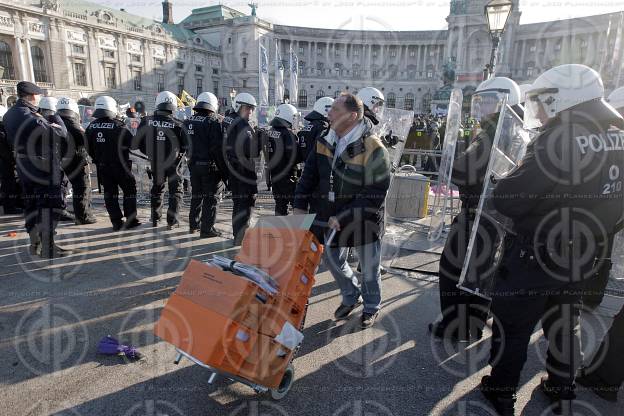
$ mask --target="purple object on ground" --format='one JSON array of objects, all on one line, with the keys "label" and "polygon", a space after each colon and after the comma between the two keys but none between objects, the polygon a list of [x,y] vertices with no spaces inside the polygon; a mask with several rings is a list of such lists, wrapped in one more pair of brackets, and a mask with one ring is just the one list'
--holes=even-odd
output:
[{"label": "purple object on ground", "polygon": [[118,340],[109,335],[100,340],[97,350],[98,354],[113,355],[122,355],[132,359],[140,359],[141,355],[139,351],[134,347],[120,344]]}]

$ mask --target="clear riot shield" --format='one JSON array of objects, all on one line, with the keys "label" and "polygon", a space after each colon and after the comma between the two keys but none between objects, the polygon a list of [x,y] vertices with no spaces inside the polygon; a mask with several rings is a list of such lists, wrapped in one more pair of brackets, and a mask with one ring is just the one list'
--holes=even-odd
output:
[{"label": "clear riot shield", "polygon": [[[446,128],[443,161],[440,165],[440,184],[431,185],[430,180],[426,177],[415,173],[409,174],[408,170],[415,170],[410,166],[402,166],[391,187],[387,203],[392,203],[393,195],[398,195],[398,199],[414,198],[408,204],[412,207],[413,215],[409,218],[394,218],[389,215],[386,216],[386,232],[383,238],[382,251],[382,265],[395,273],[402,273],[410,271],[437,274],[441,251],[444,246],[444,223],[451,220],[452,208],[459,209],[459,195],[456,188],[451,187],[450,180],[461,119],[462,99],[462,90],[455,90],[451,96]],[[430,231],[432,224],[439,227],[439,238],[429,240]],[[413,119],[406,117],[410,127]],[[420,199],[416,198],[416,193],[420,193]],[[395,161],[402,157],[397,154]],[[437,220],[430,217],[432,215],[436,216]],[[438,196],[435,192],[441,192]]]},{"label": "clear riot shield", "polygon": [[482,193],[470,231],[470,235],[463,267],[457,288],[490,300],[490,294],[495,282],[495,275],[500,259],[503,239],[512,226],[511,220],[496,211],[493,204],[492,194],[497,181],[508,176],[516,170],[526,153],[527,147],[534,137],[536,133],[523,127],[523,120],[507,104],[507,97],[505,97],[499,119],[487,169]]},{"label": "clear riot shield", "polygon": [[89,106],[79,105],[80,118],[82,127],[85,128],[94,120],[93,116],[94,110],[95,112],[95,107]]},{"label": "clear riot shield", "polygon": [[463,94],[460,89],[456,88],[452,90],[448,109],[444,141],[437,183],[431,188],[434,195],[433,203],[431,207],[431,219],[428,237],[429,241],[436,241],[440,239],[445,231],[448,232],[448,228],[453,220],[451,214],[454,201],[454,188],[451,181],[452,177],[453,165],[461,124],[463,98]]},{"label": "clear riot shield", "polygon": [[414,119],[414,112],[405,110],[389,108],[384,108],[383,114],[382,118],[377,126],[373,126],[372,132],[382,139],[383,142],[385,137],[391,137],[395,136],[398,140],[396,144],[386,147],[388,149],[393,170],[399,167],[400,161],[410,129]]}]

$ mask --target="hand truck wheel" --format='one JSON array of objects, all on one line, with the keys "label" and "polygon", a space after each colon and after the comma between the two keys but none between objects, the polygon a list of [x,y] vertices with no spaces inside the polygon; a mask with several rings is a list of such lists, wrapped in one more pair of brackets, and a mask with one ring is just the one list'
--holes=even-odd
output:
[{"label": "hand truck wheel", "polygon": [[292,364],[289,364],[285,372],[281,382],[278,388],[269,390],[272,399],[278,401],[284,398],[288,393],[294,381],[295,372]]}]

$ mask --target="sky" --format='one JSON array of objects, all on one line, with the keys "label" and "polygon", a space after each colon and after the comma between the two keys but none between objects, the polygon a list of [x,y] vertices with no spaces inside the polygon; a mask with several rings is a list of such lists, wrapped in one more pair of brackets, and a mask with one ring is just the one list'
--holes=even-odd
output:
[{"label": "sky", "polygon": [[[286,25],[335,29],[394,30],[428,30],[445,29],[447,25],[445,19],[449,12],[449,1],[442,0],[254,0],[259,4],[257,16],[273,23]],[[522,13],[521,24],[608,13],[624,10],[624,0],[561,0],[557,1],[543,0],[521,0],[520,7]],[[131,13],[160,20],[162,16],[161,0],[89,0],[117,9],[124,8]],[[178,22],[190,14],[192,9],[219,4],[223,4],[249,14],[248,0],[207,0],[170,0],[174,6],[174,20]]]}]

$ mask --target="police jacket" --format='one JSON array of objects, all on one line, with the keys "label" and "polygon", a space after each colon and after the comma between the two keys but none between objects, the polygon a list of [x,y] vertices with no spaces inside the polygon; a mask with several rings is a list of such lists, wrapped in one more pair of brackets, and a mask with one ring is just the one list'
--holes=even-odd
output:
[{"label": "police jacket", "polygon": [[483,119],[481,123],[482,130],[478,134],[475,139],[466,150],[458,153],[454,161],[451,181],[458,187],[463,208],[470,209],[476,209],[483,190],[484,179],[488,166],[492,147],[495,136],[499,115],[496,115]]},{"label": "police jacket", "polygon": [[257,193],[257,176],[255,166],[255,158],[259,157],[261,149],[261,143],[254,130],[245,119],[241,118],[237,113],[231,113],[223,118],[222,125],[224,136],[225,149],[224,147],[225,159],[230,176],[230,186],[234,188],[233,192],[244,192],[252,194]]},{"label": "police jacket", "polygon": [[5,114],[3,120],[7,136],[13,142],[17,160],[18,171],[22,176],[27,174],[31,179],[36,178],[47,181],[51,173],[56,173],[60,168],[62,145],[67,136],[67,130],[59,116],[53,115],[48,120],[38,113],[38,108],[20,98]]},{"label": "police jacket", "polygon": [[301,155],[301,159],[305,161],[310,153],[315,149],[316,141],[317,139],[325,134],[329,131],[329,122],[323,115],[315,111],[313,111],[305,116],[306,123],[305,124],[298,134],[299,143]]},{"label": "police jacket", "polygon": [[104,117],[96,119],[89,124],[86,130],[86,135],[88,152],[97,166],[124,166],[129,167],[130,163],[129,152],[132,144],[133,136],[126,126],[124,122],[116,118]]},{"label": "police jacket", "polygon": [[493,193],[495,209],[514,221],[513,230],[521,237],[542,244],[554,233],[560,232],[562,227],[573,231],[566,238],[573,246],[582,247],[587,234],[594,235],[597,246],[604,246],[608,234],[612,234],[622,217],[624,170],[624,119],[602,100],[594,100],[576,106],[559,114],[556,118],[549,121],[530,145],[520,167],[513,173],[498,182]]},{"label": "police jacket", "polygon": [[66,145],[62,155],[69,160],[64,160],[64,166],[72,162],[85,162],[87,158],[85,130],[80,123],[79,115],[72,112],[59,112],[60,117],[67,129],[68,133]]},{"label": "police jacket", "polygon": [[297,137],[287,125],[279,119],[274,118],[271,123],[271,127],[266,133],[266,147],[268,168],[270,171],[272,183],[277,184],[283,181],[289,181],[293,183],[297,182],[297,164],[301,161],[300,156]]},{"label": "police jacket", "polygon": [[15,163],[13,152],[13,145],[9,141],[7,137],[3,122],[0,120],[0,172],[4,171],[8,171],[14,169]]},{"label": "police jacket", "polygon": [[137,148],[149,158],[151,162],[151,167],[154,172],[163,172],[171,168],[177,168],[188,148],[189,144],[184,125],[181,121],[173,117],[172,112],[156,110],[153,115],[145,117],[142,119],[133,142],[133,148]]},{"label": "police jacket", "polygon": [[215,173],[219,173],[223,180],[227,180],[228,175],[227,168],[223,159],[223,133],[221,124],[216,114],[205,110],[198,110],[195,114],[188,119],[184,121],[184,123],[190,146],[187,153],[190,167],[197,165],[209,166]]},{"label": "police jacket", "polygon": [[[341,232],[337,233],[332,245],[346,247],[359,246],[377,241],[381,238],[384,228],[384,202],[390,183],[390,163],[388,151],[378,137],[367,131],[347,148],[337,159],[334,166],[334,153],[336,146],[331,134],[318,139],[315,148],[306,161],[305,167],[296,189],[294,207],[307,210],[311,197],[318,188],[316,209],[318,221],[326,223],[331,216],[336,216],[341,226]],[[324,241],[324,235],[317,235],[320,241]],[[334,199],[330,196],[333,189]]]}]

